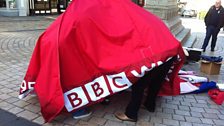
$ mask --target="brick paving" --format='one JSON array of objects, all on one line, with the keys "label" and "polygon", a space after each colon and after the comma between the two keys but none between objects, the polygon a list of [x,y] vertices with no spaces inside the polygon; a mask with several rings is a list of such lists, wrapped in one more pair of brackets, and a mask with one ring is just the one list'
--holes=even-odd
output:
[{"label": "brick paving", "polygon": [[[37,17],[0,17],[0,116],[7,120],[9,122],[3,124],[5,125],[12,125],[17,118],[18,123],[15,123],[19,126],[44,125],[42,126],[84,126],[82,125],[91,126],[130,126],[134,125],[139,126],[203,126],[224,125],[224,105],[217,105],[212,101],[210,99],[206,93],[198,94],[191,94],[175,96],[158,97],[156,112],[151,113],[142,108],[140,110],[139,115],[139,119],[137,123],[120,121],[114,117],[114,113],[119,111],[123,112],[126,106],[130,96],[130,92],[119,93],[114,95],[111,99],[111,103],[107,106],[99,104],[91,106],[93,114],[89,117],[78,120],[73,119],[69,113],[63,113],[51,122],[49,123],[45,123],[40,113],[40,109],[38,100],[36,96],[29,96],[22,100],[17,99],[20,84],[22,81],[28,65],[35,43],[38,37],[53,20],[56,16],[52,17],[46,16]],[[197,35],[197,41],[193,46],[200,48],[204,38],[204,24],[202,21],[195,19],[186,19],[188,18],[182,20],[185,27],[192,28],[192,34]],[[199,67],[200,67],[198,62],[194,63],[191,62],[183,67],[184,69],[196,71],[199,75],[208,77],[212,80],[217,81],[224,81],[224,68],[222,65],[220,75],[214,75],[210,76],[199,72]],[[211,53],[209,47],[205,53],[207,55],[219,55],[224,56],[224,32],[221,31],[218,38],[217,46],[214,53]],[[4,125],[1,123],[3,118],[0,118],[0,125]]]}]

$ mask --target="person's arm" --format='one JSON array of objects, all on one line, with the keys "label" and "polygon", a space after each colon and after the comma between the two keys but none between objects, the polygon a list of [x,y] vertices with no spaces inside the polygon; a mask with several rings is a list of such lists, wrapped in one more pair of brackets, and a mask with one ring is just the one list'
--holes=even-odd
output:
[{"label": "person's arm", "polygon": [[222,6],[221,11],[220,19],[221,17],[219,24],[219,28],[222,28],[224,25],[224,8]]},{"label": "person's arm", "polygon": [[204,20],[206,27],[208,25],[210,14],[211,16],[211,12],[213,8],[213,5],[212,8],[211,6],[209,10],[206,14]]}]

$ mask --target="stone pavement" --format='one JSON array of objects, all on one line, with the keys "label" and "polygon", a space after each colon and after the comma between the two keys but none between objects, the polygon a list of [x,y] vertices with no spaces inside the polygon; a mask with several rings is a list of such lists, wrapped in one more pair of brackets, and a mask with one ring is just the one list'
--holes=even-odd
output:
[{"label": "stone pavement", "polygon": [[21,117],[18,117],[12,113],[8,112],[4,110],[0,109],[0,126],[40,126],[39,124],[33,123]]},{"label": "stone pavement", "polygon": [[[29,96],[22,100],[18,100],[19,87],[22,81],[28,65],[35,43],[38,37],[44,30],[51,23],[55,17],[45,16],[41,17],[38,16],[34,17],[0,17],[0,122],[0,126],[9,126],[13,125],[14,121],[18,120],[18,126],[30,126],[34,125],[55,126],[84,126],[82,125],[91,126],[99,126],[103,125],[108,126],[127,126],[131,125],[144,126],[201,126],[224,125],[224,105],[219,106],[212,102],[206,93],[198,94],[191,94],[175,96],[159,97],[157,101],[157,107],[156,112],[151,113],[142,108],[140,110],[139,115],[139,119],[137,123],[129,122],[123,122],[116,119],[113,114],[119,111],[124,111],[130,96],[130,92],[118,93],[111,98],[111,104],[107,106],[99,104],[91,106],[93,113],[90,117],[78,120],[73,119],[69,113],[63,113],[60,115],[50,123],[45,123],[41,115],[38,100],[36,96]],[[183,18],[183,26],[192,28],[192,34],[197,36],[197,41],[194,45],[194,47],[200,47],[203,41],[204,35],[204,26],[202,20]],[[206,76],[215,81],[224,81],[224,67],[222,66],[220,75],[209,76],[199,72],[199,63],[190,63],[184,66],[185,69],[196,71],[199,75]],[[224,49],[224,32],[221,32],[218,39],[217,46],[214,53],[212,53],[208,50],[205,54],[210,55],[219,55],[224,56],[223,47]],[[5,120],[7,122],[1,123]]]}]

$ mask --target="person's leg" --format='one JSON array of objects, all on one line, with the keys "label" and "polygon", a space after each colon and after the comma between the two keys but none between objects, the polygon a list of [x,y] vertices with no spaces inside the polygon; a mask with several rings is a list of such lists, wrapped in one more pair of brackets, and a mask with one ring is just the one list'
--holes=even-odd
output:
[{"label": "person's leg", "polygon": [[[137,121],[137,117],[138,113],[140,107],[144,92],[145,87],[148,86],[151,81],[152,78],[157,78],[158,80],[157,76],[162,76],[159,74],[155,75],[154,76],[152,71],[159,71],[158,68],[155,68],[151,71],[150,71],[143,77],[138,80],[137,83],[132,86],[132,93],[131,100],[126,108],[125,114],[119,113],[115,114],[116,117],[121,120],[126,121]],[[158,67],[163,67],[161,70],[165,69],[164,68],[163,65],[162,65]],[[161,80],[165,78],[165,74],[164,76]],[[168,71],[170,67],[168,68],[167,69],[167,73]],[[172,63],[173,62],[173,58],[171,63]]]},{"label": "person's leg", "polygon": [[212,34],[212,26],[207,26],[206,29],[206,34],[203,45],[202,46],[203,51],[205,52],[207,46],[209,42],[210,38]]},{"label": "person's leg", "polygon": [[156,99],[160,89],[162,86],[163,81],[164,81],[167,74],[169,70],[173,63],[173,61],[177,58],[172,58],[172,59],[158,67],[152,71],[151,76],[151,80],[149,85],[148,86],[148,94],[145,102],[144,105],[148,111],[153,112],[155,111],[156,103]]},{"label": "person's leg", "polygon": [[144,79],[144,77],[137,82],[137,83],[132,86],[131,100],[126,108],[125,114],[130,118],[135,119],[137,120],[137,116],[141,103],[143,96],[144,90],[146,86],[146,85],[147,84],[143,83]]},{"label": "person's leg", "polygon": [[219,34],[220,29],[214,28],[212,35],[211,49],[211,51],[214,51],[216,44],[217,38],[218,32]]},{"label": "person's leg", "polygon": [[151,77],[150,76],[151,71],[149,72],[145,75],[145,76],[141,78],[133,85],[132,86],[131,99],[126,108],[125,113],[116,113],[115,116],[119,119],[123,121],[132,121],[136,122],[137,121],[137,117],[138,113],[140,107],[144,92],[144,90],[148,83],[146,83],[147,79]]}]

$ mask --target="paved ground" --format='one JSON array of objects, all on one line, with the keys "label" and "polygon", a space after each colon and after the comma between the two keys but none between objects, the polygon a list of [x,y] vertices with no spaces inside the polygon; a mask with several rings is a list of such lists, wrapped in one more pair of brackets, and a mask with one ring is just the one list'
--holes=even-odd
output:
[{"label": "paved ground", "polygon": [[25,119],[21,117],[19,117],[15,115],[14,114],[1,109],[0,112],[0,126],[39,126],[39,124],[30,122],[30,121]]},{"label": "paved ground", "polygon": [[[40,109],[37,97],[33,96],[30,96],[22,100],[17,99],[20,84],[22,81],[28,65],[36,40],[43,30],[52,22],[54,17],[15,17],[11,18],[7,17],[0,17],[0,109],[0,126],[11,126],[16,120],[18,121],[17,125],[20,126],[42,125],[47,126],[77,126],[82,125],[91,126],[95,125],[116,126],[125,126],[129,125],[146,126],[201,126],[224,125],[224,105],[219,106],[210,100],[206,93],[200,94],[191,94],[172,97],[159,97],[157,101],[157,107],[156,112],[151,113],[142,108],[139,113],[139,120],[137,123],[123,122],[116,119],[113,114],[118,111],[124,111],[126,105],[129,99],[130,93],[126,92],[121,94],[117,94],[112,97],[110,105],[106,106],[99,104],[94,105],[90,108],[93,110],[93,115],[84,119],[76,120],[71,118],[70,114],[63,113],[50,123],[44,123],[43,119],[40,113]],[[200,48],[202,42],[204,37],[204,27],[203,22],[195,19],[189,19],[185,18],[183,21],[184,26],[192,28],[192,33],[196,35],[198,39],[194,46]],[[224,67],[222,66],[220,75],[209,76],[199,72],[199,63],[190,63],[184,66],[184,69],[197,71],[199,75],[206,76],[215,81],[224,81]],[[224,32],[220,32],[217,45],[214,53],[212,53],[208,50],[205,54],[210,55],[219,55],[224,56]]]}]

